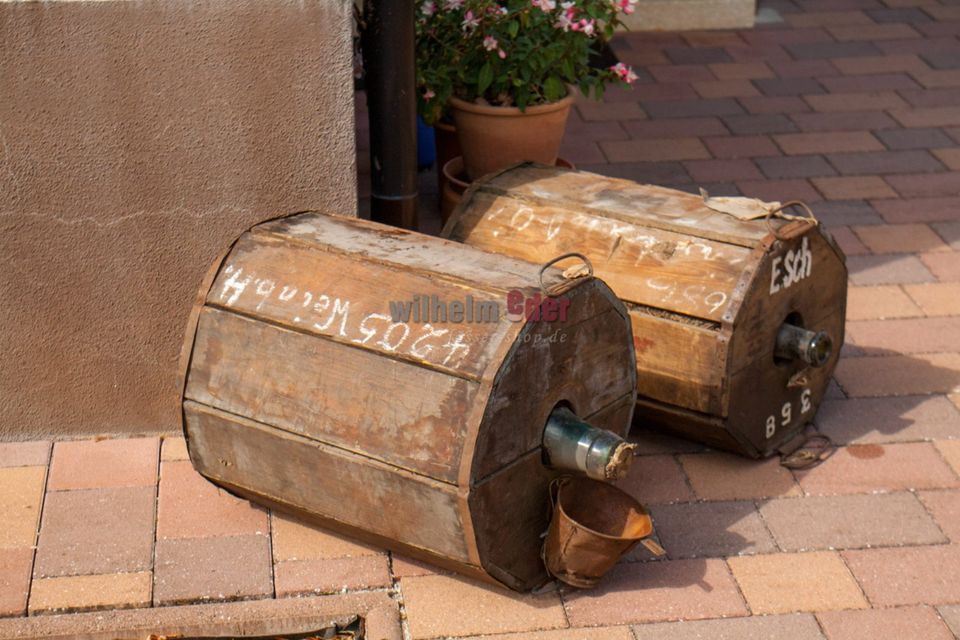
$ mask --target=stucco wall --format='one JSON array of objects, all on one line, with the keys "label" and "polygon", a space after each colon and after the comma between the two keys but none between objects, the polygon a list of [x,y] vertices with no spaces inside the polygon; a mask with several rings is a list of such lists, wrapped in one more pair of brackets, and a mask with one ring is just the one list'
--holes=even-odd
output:
[{"label": "stucco wall", "polygon": [[178,429],[176,367],[187,315],[208,265],[245,227],[283,212],[314,208],[354,216],[356,203],[350,0],[133,0],[24,2],[0,0],[0,440],[92,434],[169,431]]}]

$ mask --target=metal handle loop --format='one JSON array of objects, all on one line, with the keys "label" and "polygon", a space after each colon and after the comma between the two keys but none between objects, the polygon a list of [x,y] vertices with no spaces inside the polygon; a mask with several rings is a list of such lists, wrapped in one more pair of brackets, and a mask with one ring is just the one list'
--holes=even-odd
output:
[{"label": "metal handle loop", "polygon": [[[554,297],[563,293],[584,282],[588,281],[594,277],[594,270],[591,261],[583,254],[576,252],[570,252],[558,256],[546,262],[540,267],[538,275],[538,281],[540,289],[547,297]],[[546,287],[543,281],[544,274],[548,268],[563,260],[574,257],[580,259],[587,268],[588,274],[581,276],[574,276],[569,278],[566,282],[562,282],[551,288]]]}]

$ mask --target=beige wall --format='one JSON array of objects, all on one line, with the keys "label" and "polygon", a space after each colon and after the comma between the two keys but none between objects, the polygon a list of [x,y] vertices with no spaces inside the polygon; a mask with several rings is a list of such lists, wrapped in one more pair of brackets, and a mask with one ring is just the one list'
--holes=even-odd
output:
[{"label": "beige wall", "polygon": [[0,440],[89,434],[170,431],[178,429],[176,367],[185,321],[203,274],[216,255],[247,226],[279,213],[314,208],[355,215],[356,201],[350,0],[138,0],[15,2],[0,0]]}]

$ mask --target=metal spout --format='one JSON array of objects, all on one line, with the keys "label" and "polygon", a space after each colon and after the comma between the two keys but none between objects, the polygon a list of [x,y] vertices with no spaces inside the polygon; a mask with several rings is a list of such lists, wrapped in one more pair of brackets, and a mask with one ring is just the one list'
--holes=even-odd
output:
[{"label": "metal spout", "polygon": [[633,460],[633,456],[636,445],[630,444],[612,432],[592,426],[582,421],[567,408],[559,407],[551,413],[544,431],[543,444],[545,451],[545,464],[553,468],[582,473],[593,479],[608,482],[613,482],[625,476]]},{"label": "metal spout", "polygon": [[814,367],[821,367],[829,360],[833,349],[832,338],[824,331],[816,332],[805,329],[789,323],[784,323],[780,328],[776,339],[775,356],[779,358],[790,359],[799,359]]}]

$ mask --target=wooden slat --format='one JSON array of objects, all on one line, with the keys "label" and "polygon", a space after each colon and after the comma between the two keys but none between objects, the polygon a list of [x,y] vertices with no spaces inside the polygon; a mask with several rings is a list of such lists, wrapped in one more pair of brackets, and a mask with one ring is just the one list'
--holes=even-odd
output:
[{"label": "wooden slat", "polygon": [[638,374],[637,379],[639,395],[702,412],[721,412],[721,387],[725,363],[725,356],[717,339],[717,330],[651,315],[640,310],[631,310],[630,314],[637,357]]},{"label": "wooden slat", "polygon": [[526,165],[495,176],[487,180],[480,188],[510,192],[516,196],[546,205],[575,206],[579,208],[596,211],[604,216],[647,227],[669,230],[702,238],[752,247],[768,233],[764,226],[740,220],[730,215],[713,211],[705,206],[700,196],[662,187],[643,185],[627,180],[539,165]]},{"label": "wooden slat", "polygon": [[300,506],[305,511],[317,514],[463,562],[467,562],[468,554],[457,507],[456,487],[404,472],[390,466],[192,402],[185,402],[186,431],[194,464],[201,473],[214,480],[242,488],[270,499]]},{"label": "wooden slat", "polygon": [[477,397],[478,383],[261,322],[221,310],[206,308],[201,314],[186,393],[187,398],[349,450],[447,482],[456,482],[465,424],[462,418]]},{"label": "wooden slat", "polygon": [[[377,224],[360,219],[314,213],[308,213],[267,223],[255,228],[254,233],[260,235],[275,235],[286,240],[307,242],[324,250],[397,266],[408,272],[419,272],[437,280],[458,280],[474,287],[503,291],[535,285],[537,281],[538,267],[522,261],[491,254],[476,248],[466,248],[457,243],[418,233]],[[557,270],[547,275],[555,282],[560,277]]]},{"label": "wooden slat", "polygon": [[451,237],[490,251],[496,251],[535,262],[543,262],[556,255],[573,251],[585,254],[593,262],[596,275],[606,281],[622,300],[714,321],[722,318],[750,252],[747,248],[646,226],[646,220],[625,223],[604,213],[577,206],[578,202],[532,202],[516,197],[515,191],[503,196],[480,188],[460,210],[455,223],[445,230]]},{"label": "wooden slat", "polygon": [[298,244],[268,235],[248,234],[241,238],[226,261],[207,298],[208,303],[361,348],[473,379],[479,378],[487,367],[498,344],[517,329],[516,325],[503,319],[493,322],[423,322],[428,318],[411,316],[407,321],[392,320],[391,302],[413,303],[415,296],[434,297],[443,302],[471,302],[476,312],[480,304],[494,304],[505,314],[505,295],[454,284],[392,266],[366,261],[361,253],[348,256],[326,252],[310,245]]}]

